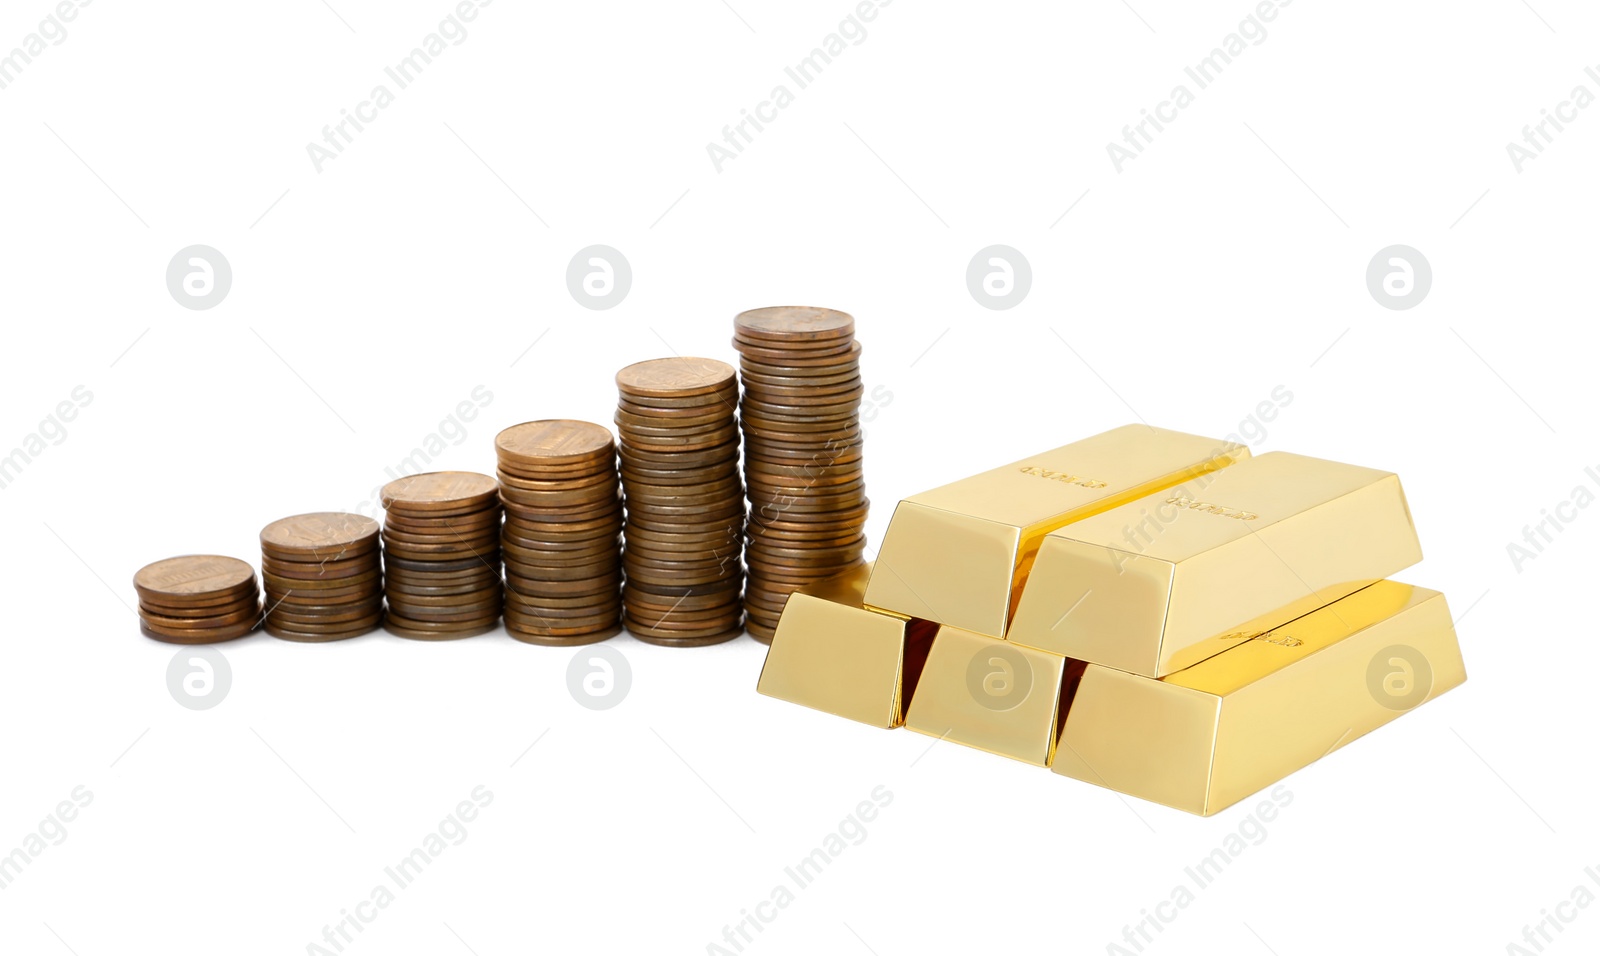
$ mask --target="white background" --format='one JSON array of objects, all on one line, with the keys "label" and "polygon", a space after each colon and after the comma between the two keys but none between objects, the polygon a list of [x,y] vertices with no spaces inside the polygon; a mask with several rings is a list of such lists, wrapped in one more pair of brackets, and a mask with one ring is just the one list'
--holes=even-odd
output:
[{"label": "white background", "polygon": [[[225,646],[232,692],[208,712],[180,708],[165,685],[174,649],[139,636],[129,578],[145,562],[196,550],[254,558],[259,527],[293,512],[370,507],[371,490],[479,384],[494,398],[436,466],[489,471],[500,427],[545,416],[610,421],[616,368],[673,352],[728,358],[733,314],[787,302],[835,306],[856,315],[868,385],[893,397],[866,412],[873,543],[899,497],[1133,420],[1205,434],[1397,471],[1403,477],[1428,559],[1401,579],[1447,592],[1471,675],[1465,686],[1288,778],[1291,806],[1145,950],[1156,953],[1502,953],[1600,864],[1593,808],[1594,562],[1600,510],[1588,509],[1519,571],[1506,545],[1595,478],[1593,227],[1600,108],[1588,108],[1519,174],[1505,150],[1600,64],[1600,14],[1571,0],[1459,4],[1295,3],[1119,175],[1105,151],[1251,11],[1250,3],[895,3],[720,174],[705,151],[852,10],[847,1],[493,5],[320,174],[305,151],[452,10],[442,2],[98,3],[0,92],[4,352],[0,452],[19,444],[80,384],[94,399],[0,495],[6,634],[0,708],[0,855],[20,846],[78,785],[94,800],[0,895],[0,931],[14,953],[304,953],[480,784],[494,801],[346,953],[705,952],[879,785],[894,801],[745,953],[1104,952],[1251,814],[1254,800],[1203,820],[910,732],[880,732],[755,694],[764,648],[750,639],[690,652],[613,640],[632,668],[632,693],[605,713],[579,707],[565,688],[572,651],[524,646],[501,634],[437,646],[380,635],[309,647],[257,635]],[[210,312],[180,309],[163,283],[173,253],[196,242],[220,248],[235,272],[230,295]],[[1033,264],[1032,292],[1011,311],[981,309],[964,284],[968,259],[993,242],[1019,248]],[[631,294],[609,312],[576,305],[563,276],[574,251],[597,242],[622,250],[634,268]],[[1379,307],[1363,278],[1376,250],[1411,244],[1432,262],[1432,292],[1407,312]],[[0,10],[0,53],[35,30],[51,4],[17,0]],[[1575,919],[1546,951],[1581,953],[1600,943],[1600,908],[1561,910]],[[1258,429],[1248,419],[1280,384],[1294,399]]]}]

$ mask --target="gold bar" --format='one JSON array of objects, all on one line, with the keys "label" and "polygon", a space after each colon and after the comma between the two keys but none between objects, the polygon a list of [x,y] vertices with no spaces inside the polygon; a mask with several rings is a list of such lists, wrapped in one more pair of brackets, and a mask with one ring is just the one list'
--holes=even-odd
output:
[{"label": "gold bar", "polygon": [[883,728],[900,727],[904,721],[905,703],[916,688],[936,625],[866,608],[861,604],[872,564],[862,564],[840,575],[792,592],[785,605],[758,682],[759,693]]},{"label": "gold bar", "polygon": [[1200,815],[1212,815],[1463,682],[1466,676],[1446,599],[1439,592],[1383,580],[1182,671],[1155,680],[1092,663],[1086,666],[1069,702],[1052,770],[1064,775]]},{"label": "gold bar", "polygon": [[1128,425],[919,494],[899,502],[882,544],[864,599],[867,606],[1003,638],[1018,591],[1043,536],[1056,528],[1248,458],[1248,447],[1142,425]]},{"label": "gold bar", "polygon": [[1040,766],[1050,766],[1059,728],[1059,705],[1064,681],[1083,666],[1063,657],[950,626],[940,626],[906,716],[906,726],[915,731]]},{"label": "gold bar", "polygon": [[1398,477],[1391,473],[1276,451],[1059,529],[1044,538],[1007,637],[1012,642],[1149,677],[1159,677],[1185,668],[1417,563],[1422,553]]}]

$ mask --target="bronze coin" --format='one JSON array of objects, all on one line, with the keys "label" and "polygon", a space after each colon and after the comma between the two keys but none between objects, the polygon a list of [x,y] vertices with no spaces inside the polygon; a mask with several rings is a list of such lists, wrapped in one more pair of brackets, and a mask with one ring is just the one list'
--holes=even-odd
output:
[{"label": "bronze coin", "polygon": [[173,606],[141,600],[138,605],[140,613],[148,613],[154,616],[181,619],[192,619],[216,617],[258,607],[260,603],[259,593],[252,593],[243,598],[225,603],[194,607]]},{"label": "bronze coin", "polygon": [[616,467],[615,447],[608,457],[587,464],[552,466],[536,466],[520,465],[514,461],[502,458],[497,463],[496,477],[502,481],[508,477],[532,481],[575,481],[615,473]]},{"label": "bronze coin", "polygon": [[623,579],[620,572],[585,579],[556,581],[543,578],[518,575],[508,570],[505,582],[508,595],[515,594],[521,597],[534,598],[545,596],[566,597],[605,592],[619,588]]},{"label": "bronze coin", "polygon": [[623,444],[622,449],[622,468],[626,470],[632,468],[659,469],[668,468],[686,470],[738,461],[739,442],[736,436],[725,443],[707,449],[663,451],[636,448]]},{"label": "bronze coin", "polygon": [[254,631],[258,625],[254,619],[249,621],[225,627],[198,629],[174,629],[151,626],[141,622],[141,631],[146,637],[166,643],[191,645],[217,643],[242,637]]},{"label": "bronze coin", "polygon": [[206,630],[227,627],[248,621],[253,622],[259,618],[260,612],[258,607],[250,606],[222,614],[205,617],[170,617],[153,613],[143,607],[140,608],[139,616],[148,626],[177,631],[190,630]]},{"label": "bronze coin", "polygon": [[750,355],[769,360],[780,361],[789,356],[797,354],[810,356],[841,355],[849,352],[854,341],[853,337],[840,338],[829,340],[778,340],[747,336],[736,328],[731,343],[741,356]]},{"label": "bronze coin", "polygon": [[380,501],[385,509],[407,513],[419,513],[423,515],[438,510],[452,511],[464,508],[483,508],[497,497],[498,483],[490,476],[472,472],[456,471],[442,471],[406,476],[390,482],[380,490]]},{"label": "bronze coin", "polygon": [[487,623],[498,621],[501,615],[498,608],[487,611],[477,611],[473,617],[462,617],[458,619],[415,618],[391,612],[387,616],[387,622],[406,628],[407,630],[443,633],[481,626]]},{"label": "bronze coin", "polygon": [[735,331],[739,336],[760,341],[785,342],[824,342],[853,337],[855,325],[853,317],[846,313],[830,309],[815,307],[784,306],[760,308],[739,313],[734,320]]},{"label": "bronze coin", "polygon": [[628,581],[628,588],[633,591],[673,598],[684,596],[692,597],[719,594],[726,592],[738,593],[741,583],[738,579],[728,581],[720,581],[712,583],[665,585],[660,585],[632,580]]},{"label": "bronze coin", "polygon": [[736,378],[723,387],[713,392],[695,395],[666,395],[644,396],[619,393],[618,405],[642,408],[652,410],[695,410],[702,411],[718,406],[730,408],[737,403],[739,391],[738,382]]},{"label": "bronze coin", "polygon": [[267,590],[305,589],[309,590],[326,589],[339,589],[357,587],[379,581],[382,573],[379,566],[375,563],[358,574],[324,578],[292,577],[278,574],[270,567],[263,567],[263,580]]},{"label": "bronze coin", "polygon": [[442,589],[459,588],[471,589],[488,586],[500,580],[500,570],[492,566],[476,570],[433,574],[395,571],[386,576],[385,587],[392,587],[401,591],[417,593],[434,593]]},{"label": "bronze coin", "polygon": [[415,640],[453,640],[477,636],[494,631],[499,627],[498,619],[470,627],[461,627],[446,631],[433,631],[421,630],[406,626],[402,621],[385,620],[384,629],[395,636]]},{"label": "bronze coin", "polygon": [[581,465],[610,459],[614,452],[613,437],[609,429],[589,422],[559,419],[534,421],[512,426],[499,433],[495,441],[496,450],[503,466],[506,461],[517,463],[524,469],[552,465]]},{"label": "bronze coin", "polygon": [[590,490],[594,491],[597,497],[603,497],[606,487],[616,485],[616,476],[614,468],[573,477],[545,478],[533,478],[511,473],[496,474],[501,485],[529,491],[551,491],[556,492]]},{"label": "bronze coin", "polygon": [[[484,594],[480,594],[471,601],[465,600],[465,596],[454,596],[450,598],[408,598],[402,601],[388,600],[388,606],[391,611],[405,617],[426,619],[426,614],[419,613],[421,609],[454,609],[470,607],[485,608],[492,604],[498,607],[503,603],[500,590],[495,590]],[[455,603],[444,603],[452,599]]]},{"label": "bronze coin", "polygon": [[308,625],[317,626],[353,625],[357,621],[363,620],[382,610],[382,601],[320,609],[281,605],[265,617],[268,623],[293,629]]},{"label": "bronze coin", "polygon": [[514,604],[520,608],[535,611],[542,609],[576,609],[609,607],[618,601],[616,592],[564,597],[526,597],[518,595],[507,595],[506,602],[508,606]]},{"label": "bronze coin", "polygon": [[515,627],[508,622],[506,628],[508,635],[523,643],[542,646],[565,647],[581,646],[602,642],[622,633],[621,626],[614,626],[568,636],[554,636],[533,634]]},{"label": "bronze coin", "polygon": [[341,580],[373,573],[381,567],[376,551],[360,559],[346,561],[312,562],[282,562],[263,555],[263,574],[279,578],[295,580],[326,581]]},{"label": "bronze coin", "polygon": [[293,516],[270,523],[259,533],[263,551],[284,559],[335,559],[359,554],[375,546],[379,527],[376,521],[361,515],[336,512],[323,512]]},{"label": "bronze coin", "polygon": [[598,551],[620,546],[620,536],[617,532],[605,533],[586,537],[561,535],[543,536],[534,533],[524,533],[520,530],[508,527],[502,531],[502,545],[512,545],[526,550],[547,552],[577,552]]},{"label": "bronze coin", "polygon": [[656,595],[626,587],[623,592],[623,601],[626,606],[638,608],[643,612],[663,612],[676,609],[701,610],[724,607],[739,602],[740,592],[732,589],[712,594],[671,597]]},{"label": "bronze coin", "polygon": [[848,364],[854,357],[853,342],[829,349],[767,349],[736,338],[732,341],[741,356],[741,367],[748,363],[763,363],[784,367],[800,364],[808,367],[841,363]]},{"label": "bronze coin", "polygon": [[405,556],[404,552],[439,553],[464,550],[476,550],[486,545],[492,545],[500,539],[500,528],[485,528],[471,534],[421,535],[385,530],[383,534],[385,553],[395,553]]},{"label": "bronze coin", "polygon": [[158,561],[142,568],[134,577],[134,585],[141,598],[182,606],[191,606],[236,598],[256,590],[255,570],[248,564],[235,558],[213,555],[188,555]]},{"label": "bronze coin", "polygon": [[[620,405],[614,415],[614,421],[622,431],[643,430],[648,434],[651,430],[664,429],[696,429],[714,427],[731,421],[735,418],[736,406],[719,404],[707,410],[685,409],[670,410],[676,414],[658,415],[643,413],[634,410],[637,406]],[[697,413],[692,415],[682,414],[689,411]]]},{"label": "bronze coin", "polygon": [[411,518],[391,513],[387,515],[383,526],[385,530],[413,534],[447,534],[451,533],[466,534],[489,528],[499,528],[503,514],[497,497],[493,508],[467,516],[424,519]]},{"label": "bronze coin", "polygon": [[684,406],[666,406],[640,403],[624,396],[617,404],[617,414],[631,423],[657,426],[677,424],[696,425],[736,414],[738,398],[737,389],[730,389],[727,393],[710,396],[710,400],[704,404]]},{"label": "bronze coin", "polygon": [[408,605],[390,606],[388,612],[389,619],[401,619],[407,627],[434,625],[450,625],[479,624],[488,619],[499,619],[503,603],[498,598],[469,607],[451,608]]},{"label": "bronze coin", "polygon": [[740,627],[735,627],[722,634],[698,638],[669,638],[644,634],[631,626],[627,629],[637,639],[643,642],[668,647],[694,647],[709,646],[733,640],[743,635],[744,631]]},{"label": "bronze coin", "polygon": [[782,375],[751,367],[742,368],[740,373],[743,396],[761,401],[776,401],[772,396],[792,393],[799,396],[843,392],[864,387],[859,365],[847,365],[827,373],[819,373],[815,368],[807,375]]},{"label": "bronze coin", "polygon": [[777,629],[746,620],[745,628],[750,637],[761,643],[771,645]]},{"label": "bronze coin", "polygon": [[445,560],[420,560],[396,556],[386,556],[386,563],[388,567],[406,571],[427,572],[436,571],[441,572],[464,571],[482,567],[493,568],[497,566],[498,554],[488,554]]},{"label": "bronze coin", "polygon": [[430,538],[450,537],[455,538],[471,538],[486,534],[495,534],[499,532],[503,523],[502,514],[498,507],[493,520],[476,522],[470,525],[454,526],[416,526],[390,521],[385,523],[384,528],[385,533],[393,534],[404,539],[416,538],[421,543]]},{"label": "bronze coin", "polygon": [[736,380],[735,369],[726,363],[712,359],[685,357],[676,357],[635,363],[620,370],[616,376],[616,384],[620,392],[633,396],[671,398],[715,393],[723,390]]},{"label": "bronze coin", "polygon": [[584,617],[547,617],[543,615],[528,613],[508,608],[504,615],[506,621],[525,631],[552,636],[573,635],[611,626],[617,623],[622,615],[620,609],[615,611],[609,610]]},{"label": "bronze coin", "polygon": [[269,621],[263,625],[263,629],[272,636],[284,640],[303,643],[321,643],[348,639],[368,633],[377,628],[383,619],[380,614],[370,619],[360,621],[348,627],[340,629],[309,628],[302,626],[289,627],[277,625]]}]

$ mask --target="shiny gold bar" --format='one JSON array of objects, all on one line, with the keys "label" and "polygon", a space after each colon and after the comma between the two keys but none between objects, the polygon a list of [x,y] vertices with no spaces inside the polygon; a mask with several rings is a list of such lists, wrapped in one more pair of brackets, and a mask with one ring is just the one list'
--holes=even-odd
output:
[{"label": "shiny gold bar", "polygon": [[862,600],[872,566],[865,563],[838,576],[793,592],[786,603],[758,682],[759,693],[886,729],[900,726],[904,723],[905,704],[918,682],[937,625],[863,607]]},{"label": "shiny gold bar", "polygon": [[1062,657],[954,627],[942,626],[938,631],[906,716],[906,726],[918,732],[1040,766],[1050,766],[1059,728],[1059,707],[1064,681],[1083,666]]},{"label": "shiny gold bar", "polygon": [[1212,815],[1463,682],[1466,677],[1449,609],[1440,592],[1383,580],[1182,671],[1155,680],[1093,663],[1086,666],[1068,704],[1053,768],[1054,772],[1200,815]]},{"label": "shiny gold bar", "polygon": [[1275,451],[1054,531],[1042,543],[1006,638],[1019,644],[1153,678],[1176,672],[1415,564],[1422,554],[1399,478],[1391,473]]},{"label": "shiny gold bar", "polygon": [[994,637],[1003,637],[1019,589],[1041,539],[1052,530],[1148,494],[1202,476],[1249,457],[1248,447],[1142,425],[1128,425],[901,500],[892,518],[865,594],[865,605]]}]

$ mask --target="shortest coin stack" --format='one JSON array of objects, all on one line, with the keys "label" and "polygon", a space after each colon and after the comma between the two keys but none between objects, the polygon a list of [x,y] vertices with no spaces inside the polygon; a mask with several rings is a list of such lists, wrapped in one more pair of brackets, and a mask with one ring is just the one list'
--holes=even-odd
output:
[{"label": "shortest coin stack", "polygon": [[495,478],[471,472],[434,472],[404,477],[387,484],[380,493],[386,512],[383,537],[386,567],[387,629],[398,636],[421,639],[444,639],[466,637],[495,629],[502,611],[503,591],[500,573],[501,506]]},{"label": "shortest coin stack", "polygon": [[268,606],[264,628],[274,636],[292,641],[323,642],[358,636],[379,626],[383,616],[383,589],[378,522],[360,515],[341,513],[314,513],[282,519],[266,526],[260,534]]},{"label": "shortest coin stack", "polygon": [[142,633],[159,641],[181,644],[203,644],[230,640],[252,632],[260,621],[260,591],[253,567],[238,559],[212,555],[193,555],[171,558],[148,565],[135,574],[134,583],[138,596]]},{"label": "shortest coin stack", "polygon": [[545,420],[514,425],[496,436],[500,494],[506,513],[502,541],[505,570],[505,624],[509,635],[523,642],[546,645],[577,645],[597,642],[618,634],[621,615],[621,561],[619,535],[622,523],[614,438],[608,428],[577,420]]}]

